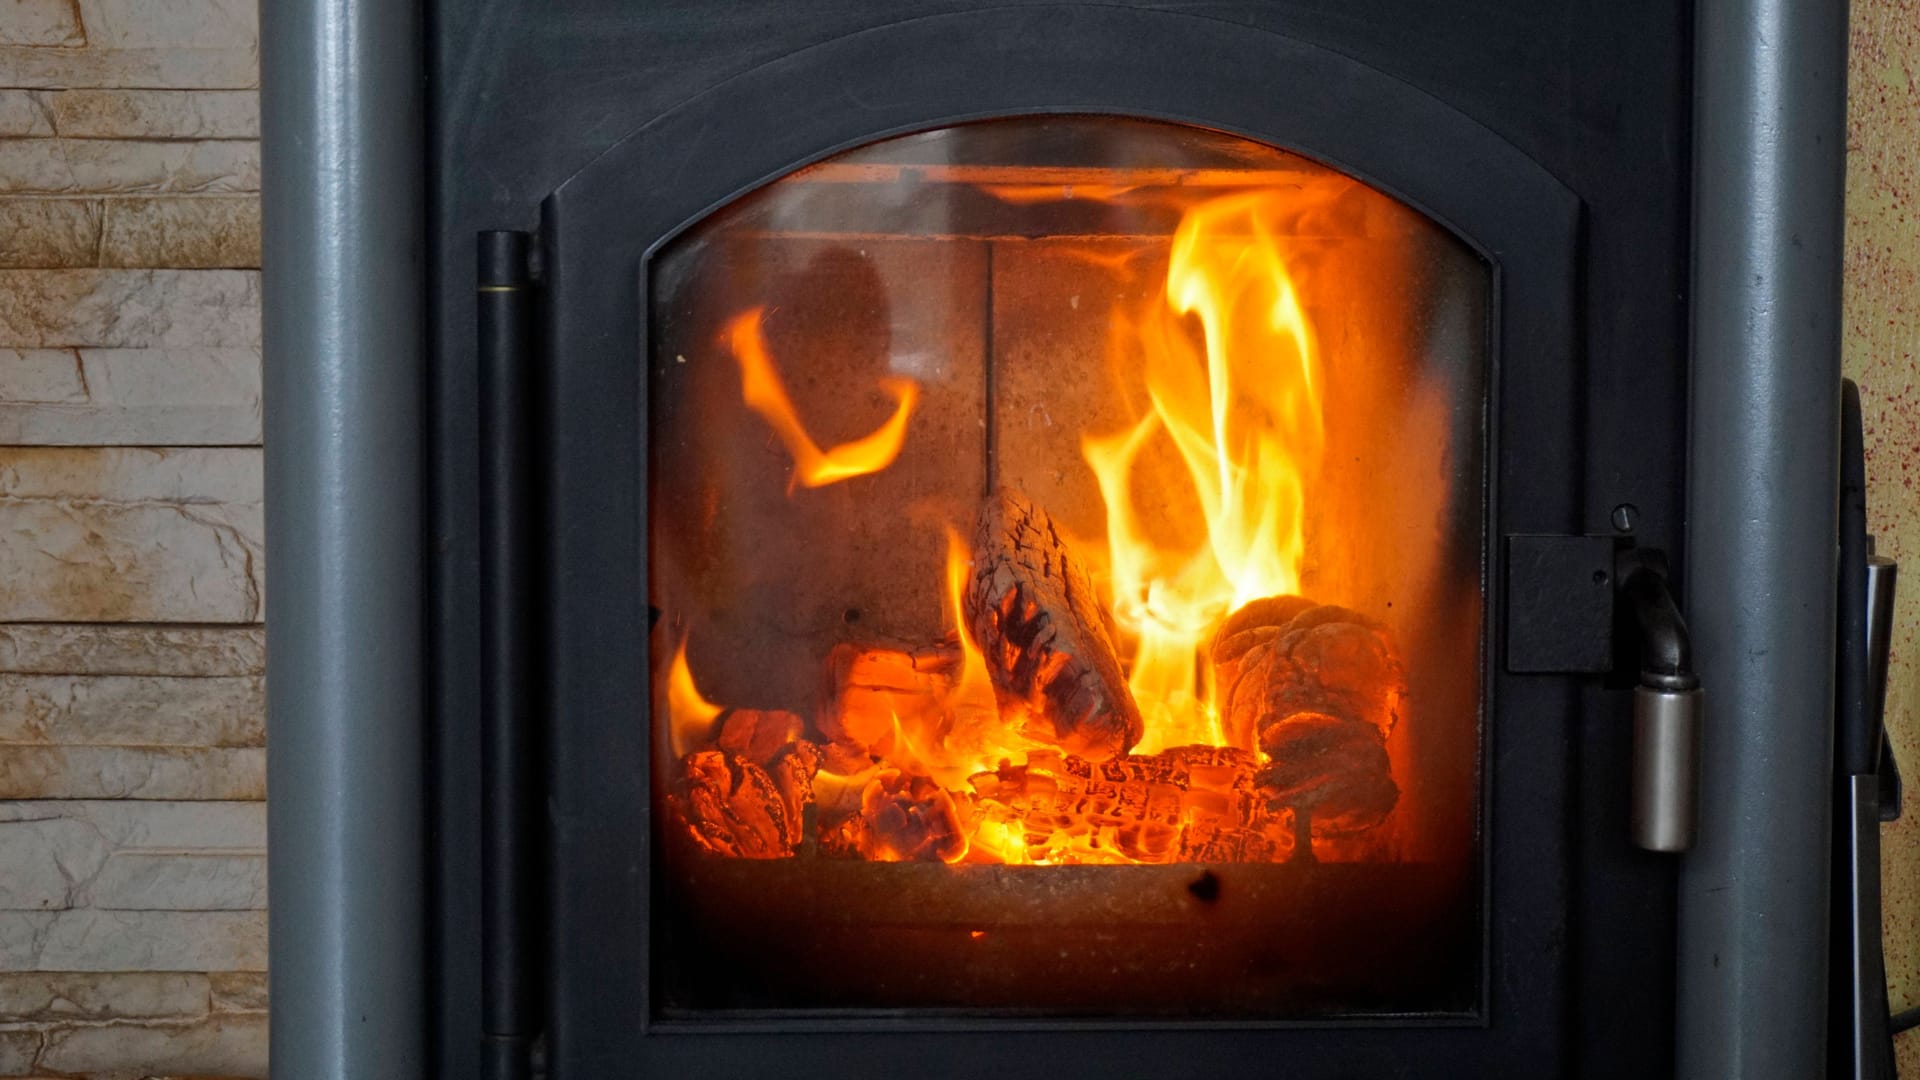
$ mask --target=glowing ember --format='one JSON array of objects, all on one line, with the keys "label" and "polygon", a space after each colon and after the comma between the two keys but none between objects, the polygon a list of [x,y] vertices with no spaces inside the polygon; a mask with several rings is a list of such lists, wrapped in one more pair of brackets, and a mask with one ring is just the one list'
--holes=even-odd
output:
[{"label": "glowing ember", "polygon": [[896,411],[883,426],[867,436],[822,451],[800,422],[792,402],[767,351],[761,330],[763,311],[757,307],[732,319],[724,335],[741,371],[743,401],[769,424],[795,460],[790,487],[814,488],[880,471],[894,462],[905,440],[908,422],[918,397],[918,386],[912,380],[893,378],[881,380],[881,385],[896,401]]}]

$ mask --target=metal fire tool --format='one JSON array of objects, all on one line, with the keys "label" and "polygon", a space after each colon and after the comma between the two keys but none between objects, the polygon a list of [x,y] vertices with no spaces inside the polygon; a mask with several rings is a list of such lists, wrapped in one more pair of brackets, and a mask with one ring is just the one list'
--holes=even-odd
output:
[{"label": "metal fire tool", "polygon": [[1830,1026],[1830,1074],[1860,1080],[1892,1080],[1896,1076],[1883,950],[1880,884],[1881,768],[1891,768],[1891,756],[1883,753],[1886,676],[1896,564],[1871,553],[1872,539],[1866,534],[1864,456],[1861,412],[1857,387],[1849,380],[1843,385],[1839,575],[1835,755],[1838,806],[1836,815],[1833,986]]}]

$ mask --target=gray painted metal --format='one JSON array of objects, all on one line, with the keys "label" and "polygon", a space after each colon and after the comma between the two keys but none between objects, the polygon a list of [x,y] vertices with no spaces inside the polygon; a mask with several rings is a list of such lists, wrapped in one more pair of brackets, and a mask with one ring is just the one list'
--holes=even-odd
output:
[{"label": "gray painted metal", "polygon": [[1839,333],[1847,5],[1829,0],[1700,0],[1696,13],[1693,355],[1688,510],[1687,606],[1700,678],[1716,705],[1704,731],[1699,841],[1683,862],[1679,909],[1677,1072],[1682,1078],[1798,1078],[1821,1075],[1825,1067],[1840,370]]},{"label": "gray painted metal", "polygon": [[269,618],[269,801],[271,1056],[278,1080],[359,1080],[424,1076],[423,603],[422,98],[419,5],[403,0],[265,0],[262,6],[266,474]]}]

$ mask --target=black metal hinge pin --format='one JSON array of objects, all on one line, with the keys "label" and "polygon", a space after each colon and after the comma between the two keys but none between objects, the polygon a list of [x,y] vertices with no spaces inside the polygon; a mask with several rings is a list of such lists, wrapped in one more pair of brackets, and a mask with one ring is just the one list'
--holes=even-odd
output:
[{"label": "black metal hinge pin", "polygon": [[529,1080],[540,1022],[535,1001],[535,912],[538,856],[532,839],[538,770],[531,729],[535,705],[535,651],[531,639],[540,614],[534,595],[537,509],[534,504],[532,474],[535,295],[530,271],[530,236],[522,231],[490,231],[479,233],[477,290],[480,475],[481,713],[482,735],[482,1074],[485,1080]]}]

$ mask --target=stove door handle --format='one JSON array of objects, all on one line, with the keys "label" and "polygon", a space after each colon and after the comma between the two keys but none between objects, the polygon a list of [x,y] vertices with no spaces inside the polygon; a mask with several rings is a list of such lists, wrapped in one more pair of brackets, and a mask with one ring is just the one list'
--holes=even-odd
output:
[{"label": "stove door handle", "polygon": [[1668,580],[1664,553],[1654,549],[1632,548],[1619,552],[1615,576],[1621,594],[1633,614],[1641,636],[1640,685],[1635,688],[1631,777],[1630,827],[1633,843],[1648,851],[1678,853],[1691,849],[1697,833],[1701,744],[1704,721],[1704,693],[1691,665],[1691,639]]}]

